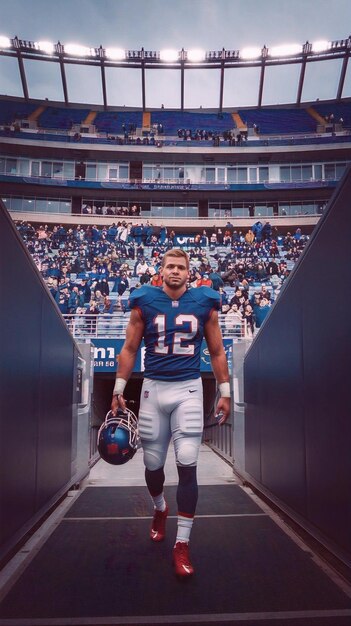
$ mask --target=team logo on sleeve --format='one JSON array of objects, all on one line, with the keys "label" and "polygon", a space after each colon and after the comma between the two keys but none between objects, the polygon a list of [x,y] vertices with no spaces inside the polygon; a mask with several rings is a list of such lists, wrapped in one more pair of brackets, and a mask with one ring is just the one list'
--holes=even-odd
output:
[{"label": "team logo on sleeve", "polygon": [[146,400],[149,396],[149,390],[145,390],[144,393],[144,398],[146,398]]}]

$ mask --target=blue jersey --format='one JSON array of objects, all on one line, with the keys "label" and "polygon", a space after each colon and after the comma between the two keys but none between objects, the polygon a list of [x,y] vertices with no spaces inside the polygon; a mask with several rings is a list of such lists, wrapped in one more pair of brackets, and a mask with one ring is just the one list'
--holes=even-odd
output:
[{"label": "blue jersey", "polygon": [[158,380],[185,380],[198,378],[200,374],[200,351],[204,333],[204,326],[208,320],[213,309],[220,310],[220,295],[211,288],[203,287],[189,289],[177,300],[172,300],[162,289],[147,285],[134,290],[130,296],[130,307],[139,310],[145,325],[144,333],[145,351],[145,377]]}]

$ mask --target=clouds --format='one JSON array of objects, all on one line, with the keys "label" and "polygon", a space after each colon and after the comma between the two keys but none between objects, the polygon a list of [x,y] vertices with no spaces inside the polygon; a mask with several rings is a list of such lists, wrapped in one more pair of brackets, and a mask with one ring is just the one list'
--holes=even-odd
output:
[{"label": "clouds", "polygon": [[17,0],[0,0],[1,16],[1,27],[4,34],[30,39],[47,37],[65,42],[72,39],[91,45],[111,45],[119,42],[130,48],[145,46],[155,50],[165,46],[186,47],[203,46],[207,49],[219,47],[236,48],[251,44],[260,45],[274,45],[283,40],[292,39],[302,43],[308,39],[328,36],[333,39],[347,37],[349,33],[344,31],[351,18],[351,8],[348,0],[279,0],[181,0],[108,0],[61,0],[57,2]]}]

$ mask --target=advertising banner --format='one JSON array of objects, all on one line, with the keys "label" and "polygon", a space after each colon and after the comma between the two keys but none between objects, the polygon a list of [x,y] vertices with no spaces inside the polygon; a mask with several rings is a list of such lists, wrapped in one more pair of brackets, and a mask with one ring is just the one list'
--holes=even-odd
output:
[{"label": "advertising banner", "polygon": [[[117,366],[118,356],[122,348],[124,341],[123,339],[93,339],[92,342],[94,346],[94,373],[104,373],[108,372],[115,373]],[[206,342],[204,340],[201,347],[201,363],[200,368],[201,372],[210,372],[211,368],[210,357]],[[138,352],[133,372],[142,372],[144,369],[144,352],[145,350],[143,342]],[[227,357],[229,368],[231,371],[232,359],[232,339],[224,339],[223,341]]]}]

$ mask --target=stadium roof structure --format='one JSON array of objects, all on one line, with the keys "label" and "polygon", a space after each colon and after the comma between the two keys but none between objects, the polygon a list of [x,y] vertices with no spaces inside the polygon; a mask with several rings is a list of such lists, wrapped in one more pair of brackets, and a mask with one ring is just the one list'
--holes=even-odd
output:
[{"label": "stadium roof structure", "polygon": [[146,90],[145,71],[152,69],[171,69],[180,72],[180,109],[184,111],[185,91],[185,73],[193,69],[220,70],[220,80],[218,98],[218,112],[223,111],[223,101],[224,81],[226,70],[233,68],[259,67],[259,77],[257,106],[261,107],[267,67],[297,64],[299,68],[299,78],[296,96],[296,106],[301,103],[307,64],[319,61],[342,60],[335,99],[342,100],[345,80],[351,48],[351,37],[330,42],[325,41],[313,43],[307,42],[301,45],[283,46],[276,49],[267,47],[238,50],[229,50],[225,49],[209,51],[175,50],[155,51],[142,48],[133,50],[123,50],[115,48],[94,47],[90,48],[77,45],[46,42],[37,42],[20,39],[16,36],[12,38],[0,36],[0,56],[17,58],[22,89],[25,100],[30,100],[24,60],[50,62],[59,64],[63,94],[63,101],[66,105],[70,104],[66,74],[66,67],[73,64],[100,67],[103,105],[106,110],[109,106],[107,93],[106,68],[128,68],[140,72],[141,80],[141,94],[142,110],[146,111]]}]

